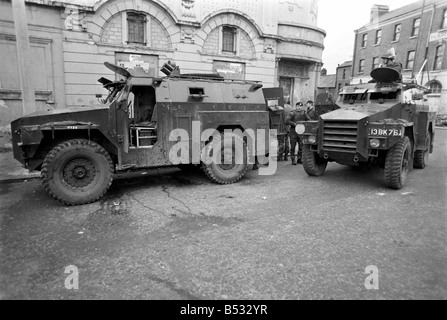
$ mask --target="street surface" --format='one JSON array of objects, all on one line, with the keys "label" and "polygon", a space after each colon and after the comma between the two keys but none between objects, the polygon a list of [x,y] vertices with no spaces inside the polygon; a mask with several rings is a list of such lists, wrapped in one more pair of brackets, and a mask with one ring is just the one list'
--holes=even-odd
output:
[{"label": "street surface", "polygon": [[[436,129],[435,149],[425,170],[412,170],[405,187],[399,191],[384,188],[383,169],[375,168],[365,171],[330,163],[324,176],[316,178],[308,177],[300,165],[294,167],[288,162],[280,162],[275,176],[260,176],[253,169],[238,184],[220,185],[212,183],[201,173],[186,173],[173,168],[117,179],[101,202],[69,208],[51,199],[37,180],[0,184],[0,299],[258,299],[447,299],[447,206],[446,201],[447,161],[447,130]],[[365,279],[370,275],[364,272],[369,265],[378,268],[378,290],[365,288]],[[66,278],[73,273],[64,273],[67,266],[75,266],[79,273],[78,290],[66,288]]]}]

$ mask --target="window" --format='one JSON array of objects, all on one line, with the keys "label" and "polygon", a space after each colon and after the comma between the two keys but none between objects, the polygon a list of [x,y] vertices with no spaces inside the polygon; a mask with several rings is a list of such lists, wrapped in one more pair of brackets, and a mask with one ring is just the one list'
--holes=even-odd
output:
[{"label": "window", "polygon": [[346,77],[346,69],[343,69],[342,79],[345,79]]},{"label": "window", "polygon": [[362,47],[365,48],[367,44],[367,36],[368,36],[367,34],[363,34],[362,39]]},{"label": "window", "polygon": [[375,44],[378,45],[381,43],[382,34],[382,30],[380,29],[376,31],[376,33]]},{"label": "window", "polygon": [[338,85],[338,91],[340,91],[342,86],[342,85],[340,82]]},{"label": "window", "polygon": [[415,51],[409,51],[407,55],[406,69],[413,69],[414,65],[415,53]]},{"label": "window", "polygon": [[441,83],[435,80],[430,82],[425,86],[428,86],[430,89],[430,93],[436,94],[440,94],[442,90],[442,86]]},{"label": "window", "polygon": [[145,44],[146,15],[145,14],[141,14],[129,12],[127,13],[128,33],[128,43],[134,43]]},{"label": "window", "polygon": [[399,41],[400,37],[401,29],[401,24],[397,24],[396,26],[395,24],[394,30],[393,41]]},{"label": "window", "polygon": [[442,63],[444,52],[444,45],[440,45],[436,47],[435,55],[434,64],[433,70],[441,70],[442,68]]},{"label": "window", "polygon": [[379,57],[374,57],[373,59],[372,68],[373,70],[379,67],[380,62],[379,61]]},{"label": "window", "polygon": [[447,9],[444,9],[443,14],[442,22],[441,27],[441,29],[443,29],[447,28]]},{"label": "window", "polygon": [[232,53],[236,53],[236,28],[225,26],[222,29],[222,52]]},{"label": "window", "polygon": [[412,37],[418,36],[419,32],[420,24],[420,18],[418,18],[413,20],[413,26],[411,34],[411,38]]},{"label": "window", "polygon": [[359,73],[363,73],[364,72],[365,64],[365,60],[363,59],[359,61],[359,67],[358,71]]}]

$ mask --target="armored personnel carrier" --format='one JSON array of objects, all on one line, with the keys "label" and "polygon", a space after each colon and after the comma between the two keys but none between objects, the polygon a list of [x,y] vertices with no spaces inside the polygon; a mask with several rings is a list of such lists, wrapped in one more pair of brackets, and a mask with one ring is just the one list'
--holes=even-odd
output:
[{"label": "armored personnel carrier", "polygon": [[115,72],[122,79],[114,81],[103,78],[98,80],[110,92],[99,107],[84,107],[33,113],[11,122],[14,157],[30,170],[40,170],[44,187],[52,197],[68,205],[77,205],[93,202],[101,198],[111,185],[114,173],[122,171],[173,166],[200,166],[211,180],[220,184],[235,183],[244,176],[251,159],[259,154],[264,156],[269,145],[260,148],[256,140],[259,135],[243,135],[249,129],[256,132],[269,132],[269,114],[266,109],[261,82],[224,80],[217,74],[181,74],[179,68],[173,63],[165,63],[161,70],[166,76],[155,78],[105,62],[105,66]]},{"label": "armored personnel carrier", "polygon": [[367,167],[375,165],[384,167],[384,180],[387,187],[395,189],[399,189],[404,186],[409,172],[413,167],[423,169],[427,164],[429,153],[433,152],[433,144],[435,124],[435,112],[430,111],[429,107],[424,99],[425,88],[413,82],[404,83],[400,79],[400,73],[391,68],[375,68],[371,73],[372,80],[368,83],[346,86],[339,95],[334,110],[320,115],[319,120],[315,121],[302,122],[296,126],[296,130],[303,140],[303,168],[309,176],[323,176],[329,160],[344,165]]}]

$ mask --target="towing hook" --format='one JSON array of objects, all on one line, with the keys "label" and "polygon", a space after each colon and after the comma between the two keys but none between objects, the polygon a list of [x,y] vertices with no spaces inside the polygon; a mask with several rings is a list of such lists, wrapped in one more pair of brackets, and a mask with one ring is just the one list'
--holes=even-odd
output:
[{"label": "towing hook", "polygon": [[356,164],[359,160],[359,157],[358,156],[354,156],[354,158],[353,159]]},{"label": "towing hook", "polygon": [[326,161],[329,157],[329,156],[326,152],[323,156],[323,157]]}]

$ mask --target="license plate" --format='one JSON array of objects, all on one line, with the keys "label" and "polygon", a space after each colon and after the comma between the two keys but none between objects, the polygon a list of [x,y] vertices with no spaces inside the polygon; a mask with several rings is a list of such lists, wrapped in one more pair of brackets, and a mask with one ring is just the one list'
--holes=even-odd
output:
[{"label": "license plate", "polygon": [[374,128],[370,128],[369,135],[372,136],[402,136],[402,130],[400,129],[388,129]]}]

